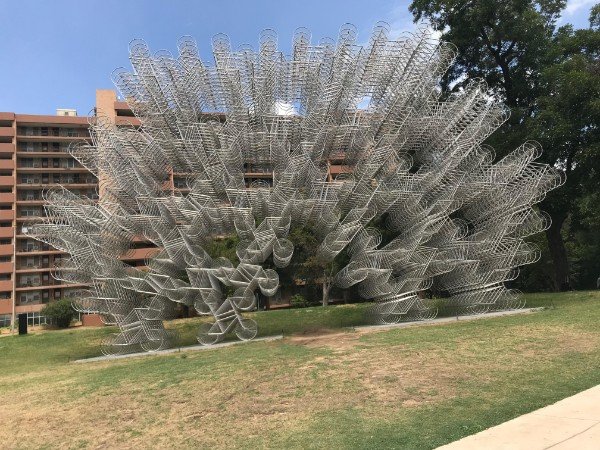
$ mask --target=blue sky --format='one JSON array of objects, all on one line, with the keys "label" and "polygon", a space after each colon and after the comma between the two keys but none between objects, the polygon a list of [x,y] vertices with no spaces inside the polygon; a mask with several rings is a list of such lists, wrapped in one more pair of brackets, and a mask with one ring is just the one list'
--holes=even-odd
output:
[{"label": "blue sky", "polygon": [[[234,47],[248,43],[255,47],[261,30],[271,27],[277,31],[281,49],[289,50],[294,29],[302,26],[310,29],[315,42],[324,36],[335,37],[341,25],[349,21],[357,27],[360,41],[367,40],[372,27],[379,20],[387,21],[396,33],[413,27],[408,8],[410,1],[368,0],[303,0],[299,1],[273,0],[196,0],[36,0],[0,0],[3,21],[0,28],[0,111],[40,114],[54,114],[56,108],[77,108],[79,115],[85,115],[94,107],[96,88],[113,88],[109,75],[117,67],[129,67],[127,45],[132,38],[144,38],[153,50],[167,49],[175,52],[177,39],[183,35],[191,35],[198,41],[202,58],[209,59],[211,37],[220,32],[228,34]],[[569,0],[562,22],[572,23],[577,27],[587,27],[589,10],[597,0]]]}]

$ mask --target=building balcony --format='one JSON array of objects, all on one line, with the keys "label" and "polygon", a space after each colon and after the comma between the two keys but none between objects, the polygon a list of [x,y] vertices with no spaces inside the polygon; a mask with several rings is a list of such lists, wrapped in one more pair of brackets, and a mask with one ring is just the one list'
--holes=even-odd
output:
[{"label": "building balcony", "polygon": [[119,257],[119,259],[124,260],[141,260],[155,256],[161,249],[154,247],[149,248],[129,249],[124,256]]},{"label": "building balcony", "polygon": [[15,194],[13,193],[2,192],[1,194],[0,192],[0,204],[5,203],[14,203],[15,199]]},{"label": "building balcony", "polygon": [[[33,241],[35,242],[34,244],[30,244],[16,249],[17,253],[22,253],[26,254],[45,251],[51,250],[55,250],[48,245],[37,241]],[[31,240],[31,237],[28,237],[29,240]]]},{"label": "building balcony", "polygon": [[15,117],[15,114],[12,112],[0,112],[0,121],[14,121]]},{"label": "building balcony", "polygon": [[25,166],[19,165],[17,169],[19,173],[38,173],[42,172],[47,173],[65,173],[63,172],[84,173],[89,172],[88,169],[81,166],[73,167],[57,167],[49,166],[45,167],[39,166]]},{"label": "building balcony", "polygon": [[14,177],[12,176],[0,176],[0,186],[12,186],[14,183]]},{"label": "building balcony", "polygon": [[11,280],[0,280],[0,292],[5,291],[12,291],[13,287],[13,281]]},{"label": "building balcony", "polygon": [[[50,135],[36,135],[18,134],[17,139],[21,142],[59,142],[66,143],[76,141],[80,141],[91,140],[91,136],[87,135],[59,136]],[[14,137],[14,130],[13,135]]]},{"label": "building balcony", "polygon": [[42,264],[35,264],[31,265],[22,265],[17,268],[16,271],[17,274],[38,273],[45,272],[49,272],[53,270],[53,269],[49,267],[45,267],[44,268]]},{"label": "building balcony", "polygon": [[4,244],[0,245],[0,256],[3,256],[12,255],[14,250],[14,245],[12,244]]},{"label": "building balcony", "polygon": [[[58,254],[62,254],[65,252],[51,248],[46,249],[40,248],[33,249],[17,249],[16,254],[18,256],[22,256],[29,255],[27,256],[44,255]],[[8,245],[11,247],[12,249],[12,245]],[[2,246],[0,246],[0,250],[1,250]],[[0,251],[0,255],[2,255],[1,251]]]},{"label": "building balcony", "polygon": [[[56,289],[68,288],[79,287],[83,287],[88,286],[83,284],[68,284],[61,281],[57,281],[52,280],[52,281],[41,281],[37,283],[31,283],[31,286],[18,286],[14,289],[19,292],[23,292],[39,290]],[[57,284],[52,284],[53,281]]]},{"label": "building balcony", "polygon": [[13,127],[0,127],[0,138],[10,138],[12,139],[15,135],[15,131]]},{"label": "building balcony", "polygon": [[48,115],[15,114],[15,118],[18,124],[26,127],[39,128],[49,128],[50,133],[53,127],[82,129],[87,129],[88,125],[89,117],[83,116],[70,116]]},{"label": "building balcony", "polygon": [[129,126],[134,127],[141,126],[141,120],[136,117],[122,116],[119,116],[115,117],[115,123],[117,126],[121,126],[125,127]]},{"label": "building balcony", "polygon": [[12,299],[0,299],[0,314],[10,314],[12,313],[13,303]]},{"label": "building balcony", "polygon": [[16,221],[18,222],[37,222],[44,216],[42,212],[40,212],[39,215],[17,216]]},{"label": "building balcony", "polygon": [[15,211],[11,209],[7,209],[9,210],[0,210],[0,221],[13,220],[15,216]]},{"label": "building balcony", "polygon": [[131,112],[131,109],[128,103],[124,101],[117,101],[119,100],[115,101],[113,105],[115,110],[118,112]]},{"label": "building balcony", "polygon": [[[62,186],[74,188],[90,188],[94,187],[98,184],[96,180],[91,181],[85,180],[77,181],[51,182],[47,182],[43,183],[39,180],[35,181],[35,180],[30,183],[28,182],[24,183],[22,182],[16,185],[19,188],[41,188],[43,189],[55,186]],[[0,187],[2,185],[0,179]]]},{"label": "building balcony", "polygon": [[17,304],[15,308],[16,315],[23,313],[40,312],[44,308],[45,304],[49,301],[47,298],[43,300],[39,298],[31,303],[26,303],[22,305]]},{"label": "building balcony", "polygon": [[14,236],[14,229],[11,225],[11,227],[0,227],[0,238],[6,239],[7,238],[13,238]]},{"label": "building balcony", "polygon": [[12,273],[12,272],[14,268],[14,263],[12,262],[4,262],[0,263],[0,273]]},{"label": "building balcony", "polygon": [[50,284],[49,280],[42,281],[41,279],[37,279],[35,280],[19,281],[16,286],[16,288],[26,288],[35,287],[39,288],[44,284]]},{"label": "building balcony", "polygon": [[0,143],[0,153],[1,153],[8,154],[6,153],[14,154],[15,152],[15,145],[11,143]]},{"label": "building balcony", "polygon": [[29,197],[24,197],[26,198],[21,198],[17,199],[17,204],[20,205],[26,205],[37,206],[42,205],[46,202],[41,198],[42,197],[30,199]]},{"label": "building balcony", "polygon": [[54,149],[44,150],[40,149],[36,150],[17,149],[17,155],[23,157],[70,157],[70,155],[65,148],[64,150],[58,150]]},{"label": "building balcony", "polygon": [[7,170],[11,170],[15,168],[15,161],[12,159],[0,159],[0,169]]}]

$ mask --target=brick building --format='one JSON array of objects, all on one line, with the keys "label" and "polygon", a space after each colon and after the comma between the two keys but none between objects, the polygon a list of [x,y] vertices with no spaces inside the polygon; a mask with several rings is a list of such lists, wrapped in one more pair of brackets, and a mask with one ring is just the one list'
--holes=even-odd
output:
[{"label": "brick building", "polygon": [[[62,185],[72,191],[95,199],[99,198],[98,180],[67,153],[67,148],[73,142],[90,141],[89,124],[95,117],[79,117],[73,109],[57,109],[56,116],[20,114],[9,112],[0,112],[0,327],[9,326],[14,316],[27,312],[29,325],[45,324],[45,318],[39,314],[45,304],[54,300],[73,297],[84,286],[63,283],[53,279],[51,272],[55,262],[66,254],[24,235],[27,225],[44,214],[42,192],[51,186]],[[134,127],[140,124],[126,102],[119,101],[114,90],[97,90],[95,114],[109,119],[116,125],[122,127]],[[129,251],[122,258],[126,263],[140,267],[145,265],[146,258],[156,253],[157,249],[150,243],[140,238],[134,241]],[[273,173],[246,164],[246,186],[257,180],[271,184]],[[183,193],[187,190],[186,174],[171,173],[170,180],[165,185],[165,189]],[[351,168],[334,159],[328,161],[328,180],[332,181],[341,173],[351,172]]]},{"label": "brick building", "polygon": [[[44,214],[42,192],[52,186],[61,185],[76,193],[98,199],[98,180],[67,153],[68,146],[72,143],[90,140],[89,123],[95,117],[79,117],[74,109],[57,109],[57,115],[37,115],[0,112],[0,327],[10,325],[13,317],[21,313],[27,313],[30,325],[45,323],[45,318],[40,315],[40,311],[46,303],[57,299],[70,298],[83,286],[63,283],[53,279],[51,272],[56,261],[66,255],[61,252],[23,234],[30,223]],[[138,123],[126,103],[118,101],[113,90],[99,90],[96,94],[96,111],[120,126],[134,126]],[[127,255],[128,263],[142,265],[145,258],[151,250],[142,241],[138,248],[133,248]]]}]

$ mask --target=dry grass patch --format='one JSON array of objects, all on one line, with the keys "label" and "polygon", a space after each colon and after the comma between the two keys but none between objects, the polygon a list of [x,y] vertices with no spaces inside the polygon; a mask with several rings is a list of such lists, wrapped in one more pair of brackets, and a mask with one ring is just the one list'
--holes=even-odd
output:
[{"label": "dry grass patch", "polygon": [[[256,447],[283,448],[397,447],[422,448],[439,444],[506,419],[571,391],[581,390],[600,381],[596,368],[600,365],[600,332],[594,332],[589,322],[598,322],[600,301],[596,301],[528,315],[405,329],[344,331],[322,330],[288,337],[282,341],[260,342],[210,351],[76,365],[65,362],[66,342],[76,357],[90,352],[84,331],[61,336],[49,332],[40,337],[9,341],[26,346],[7,356],[15,362],[20,356],[30,358],[30,370],[4,370],[0,376],[0,394],[5,401],[0,410],[0,441],[5,448],[27,448],[123,448]],[[103,336],[94,334],[94,344]]]}]

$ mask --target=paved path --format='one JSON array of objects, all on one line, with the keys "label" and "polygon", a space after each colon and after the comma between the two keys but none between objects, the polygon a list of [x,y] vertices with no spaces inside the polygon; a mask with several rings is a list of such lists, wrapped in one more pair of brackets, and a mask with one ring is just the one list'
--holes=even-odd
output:
[{"label": "paved path", "polygon": [[540,409],[439,448],[445,450],[543,450],[547,449],[558,450],[600,450],[600,385]]},{"label": "paved path", "polygon": [[367,325],[352,327],[357,330],[372,329],[388,329],[410,327],[415,326],[434,325],[462,321],[467,321],[521,314],[525,314],[539,311],[545,308],[540,307],[538,308],[527,308],[479,314],[467,315],[448,317],[443,317],[430,320],[406,322],[401,322],[396,324],[382,325]]},{"label": "paved path", "polygon": [[82,363],[102,361],[106,361],[139,357],[160,355],[191,351],[199,351],[216,349],[224,347],[227,347],[244,344],[252,342],[271,341],[282,339],[284,335],[274,335],[276,336],[271,336],[254,339],[250,341],[239,341],[239,340],[215,344],[207,346],[203,345],[197,345],[174,348],[152,352],[142,352],[119,355],[102,356],[76,360],[72,361],[75,363]]}]

